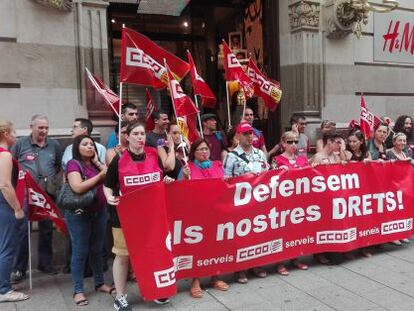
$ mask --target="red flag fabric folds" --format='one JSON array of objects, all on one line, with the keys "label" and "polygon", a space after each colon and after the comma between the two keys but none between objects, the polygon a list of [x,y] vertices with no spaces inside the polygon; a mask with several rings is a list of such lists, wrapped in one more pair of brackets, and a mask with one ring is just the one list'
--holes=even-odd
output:
[{"label": "red flag fabric folds", "polygon": [[189,64],[159,46],[145,36],[128,28],[122,28],[120,78],[121,82],[131,83],[156,88],[165,88],[168,84],[167,74],[164,65],[164,59],[168,62],[172,70],[178,79],[182,79],[189,71]]},{"label": "red flag fabric folds", "polygon": [[92,85],[93,87],[99,95],[103,102],[107,104],[116,114],[119,114],[118,109],[119,111],[119,97],[107,86],[99,79],[94,75],[85,67],[86,75],[86,76]]},{"label": "red flag fabric folds", "polygon": [[59,231],[63,233],[68,233],[67,228],[63,217],[59,211],[57,207],[53,201],[40,187],[34,180],[30,174],[31,173],[26,172],[25,175],[26,188],[28,197],[29,214],[29,218],[31,221],[50,220],[55,224]]},{"label": "red flag fabric folds", "polygon": [[216,98],[215,96],[209,87],[200,75],[199,75],[195,66],[194,61],[192,57],[190,52],[187,49],[187,55],[190,66],[190,71],[193,87],[195,97],[196,95],[200,95],[202,99],[202,105],[203,107],[214,108],[216,104]]},{"label": "red flag fabric folds", "polygon": [[381,121],[378,117],[368,110],[366,107],[365,101],[362,95],[361,94],[360,105],[360,128],[366,139],[370,139],[371,137],[371,132],[375,129],[373,128],[381,122]]},{"label": "red flag fabric folds", "polygon": [[248,67],[248,75],[251,79],[253,81],[255,94],[263,99],[265,104],[269,109],[269,110],[274,111],[277,107],[279,103],[281,98],[282,92],[280,88],[280,84],[267,78],[258,68],[250,57]]},{"label": "red flag fabric folds", "polygon": [[176,117],[182,117],[198,113],[198,110],[192,100],[183,91],[178,81],[174,77],[167,64],[165,66],[167,71],[170,91],[174,107],[175,107]]},{"label": "red flag fabric folds", "polygon": [[155,125],[151,116],[152,113],[157,111],[158,110],[156,105],[153,99],[149,90],[147,88],[146,90],[146,103],[147,101],[146,110],[146,130],[149,131],[153,130]]},{"label": "red flag fabric folds", "polygon": [[232,52],[225,41],[223,40],[224,63],[225,73],[225,80],[230,81],[237,80],[239,83],[245,94],[246,98],[252,97],[254,93],[254,89],[253,82],[248,75],[244,72],[243,68],[240,63],[236,56]]}]

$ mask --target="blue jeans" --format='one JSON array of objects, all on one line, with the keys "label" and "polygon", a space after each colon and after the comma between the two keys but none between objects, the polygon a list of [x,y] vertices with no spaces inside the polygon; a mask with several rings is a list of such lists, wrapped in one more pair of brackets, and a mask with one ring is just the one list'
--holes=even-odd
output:
[{"label": "blue jeans", "polygon": [[15,220],[14,212],[7,202],[4,199],[0,192],[0,294],[5,294],[11,290],[10,276],[12,271],[13,263],[15,252],[17,227],[16,226],[17,223],[23,222],[26,220]]},{"label": "blue jeans", "polygon": [[90,263],[94,276],[95,288],[103,284],[104,284],[103,261],[103,256],[102,254],[105,236],[107,221],[106,211],[102,210],[97,212],[85,213],[81,215],[76,215],[70,212],[65,212],[65,217],[68,228],[70,234],[72,250],[71,263],[71,270],[74,293],[84,293],[84,288],[83,284],[85,264],[89,254]]}]

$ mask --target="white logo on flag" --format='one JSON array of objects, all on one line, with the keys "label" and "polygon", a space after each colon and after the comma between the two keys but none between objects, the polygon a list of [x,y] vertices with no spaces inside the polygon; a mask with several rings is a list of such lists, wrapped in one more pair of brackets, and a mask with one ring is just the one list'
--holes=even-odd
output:
[{"label": "white logo on flag", "polygon": [[241,262],[250,260],[264,256],[283,251],[283,239],[278,239],[255,245],[240,249],[237,250],[236,262]]},{"label": "white logo on flag", "polygon": [[127,47],[126,50],[126,65],[128,66],[139,67],[151,70],[158,79],[161,79],[163,73],[166,71],[164,67],[151,57],[143,52],[143,50],[137,48]]},{"label": "white logo on flag", "polygon": [[154,277],[156,282],[156,286],[159,288],[167,287],[172,285],[176,282],[175,277],[175,268],[174,266],[172,267],[167,269],[154,272]]},{"label": "white logo on flag", "polygon": [[237,68],[241,67],[239,61],[234,54],[230,53],[228,54],[227,55],[227,62],[228,68]]},{"label": "white logo on flag", "polygon": [[46,199],[43,194],[40,193],[33,190],[33,188],[28,188],[29,194],[29,205],[33,205],[43,209],[48,213],[51,217],[58,218],[57,214],[53,211],[49,203],[47,203]]},{"label": "white logo on flag", "polygon": [[404,219],[383,223],[381,225],[381,234],[383,235],[401,232],[407,231],[411,231],[413,226],[413,218],[408,218],[410,219]]},{"label": "white logo on flag", "polygon": [[175,271],[185,270],[190,269],[192,269],[193,265],[193,256],[189,255],[187,256],[182,256],[174,257],[173,262],[174,260]]},{"label": "white logo on flag", "polygon": [[360,114],[361,119],[366,121],[369,125],[372,130],[374,127],[374,115],[365,108],[361,108],[361,116]]},{"label": "white logo on flag", "polygon": [[170,81],[171,85],[172,92],[173,98],[182,98],[186,96],[186,95],[183,91],[179,83],[175,79]]}]

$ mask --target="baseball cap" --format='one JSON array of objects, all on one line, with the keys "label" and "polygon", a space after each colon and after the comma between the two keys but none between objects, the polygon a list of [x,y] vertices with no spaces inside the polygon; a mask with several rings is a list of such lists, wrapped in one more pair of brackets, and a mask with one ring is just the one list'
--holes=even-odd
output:
[{"label": "baseball cap", "polygon": [[239,125],[238,125],[236,129],[236,133],[245,133],[251,131],[253,131],[253,127],[246,121],[241,122]]},{"label": "baseball cap", "polygon": [[201,120],[202,122],[205,121],[209,119],[213,119],[217,120],[217,118],[215,114],[211,113],[205,113],[207,114],[203,114],[201,117]]}]

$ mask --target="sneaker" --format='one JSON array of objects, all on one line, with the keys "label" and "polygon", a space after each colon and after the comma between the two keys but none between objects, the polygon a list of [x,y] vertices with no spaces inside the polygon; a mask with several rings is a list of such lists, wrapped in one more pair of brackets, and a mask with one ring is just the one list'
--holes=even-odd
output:
[{"label": "sneaker", "polygon": [[159,298],[161,299],[157,299],[153,300],[153,302],[159,305],[169,304],[168,303],[170,302],[169,298]]},{"label": "sneaker", "polygon": [[17,271],[12,272],[11,275],[10,280],[12,284],[15,284],[20,282],[26,278],[26,277],[25,273],[22,272],[17,270]]},{"label": "sneaker", "polygon": [[127,300],[127,295],[123,295],[119,297],[114,299],[114,307],[115,311],[132,311],[132,309]]}]

